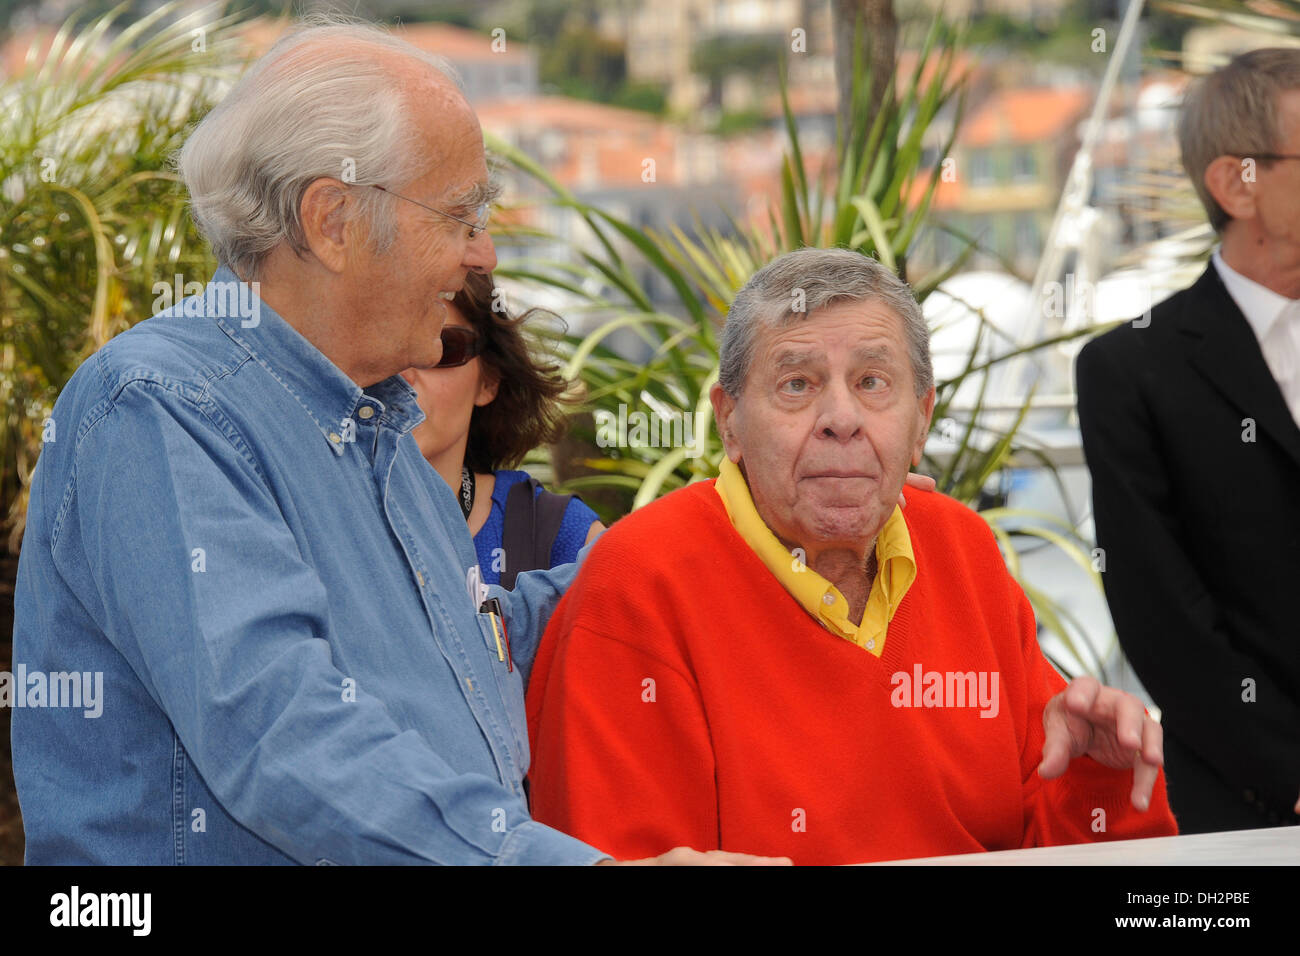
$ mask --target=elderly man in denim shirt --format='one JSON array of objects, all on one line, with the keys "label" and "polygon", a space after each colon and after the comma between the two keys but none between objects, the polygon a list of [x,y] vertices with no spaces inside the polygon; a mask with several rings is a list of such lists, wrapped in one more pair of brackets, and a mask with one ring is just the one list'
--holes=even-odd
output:
[{"label": "elderly man in denim shirt", "polygon": [[[497,259],[485,228],[491,189],[477,119],[438,61],[377,30],[336,25],[308,29],[273,47],[196,130],[179,158],[196,220],[223,264],[205,290],[115,338],[78,369],[54,407],[55,432],[34,473],[16,597],[13,759],[31,863],[593,863],[608,859],[600,850],[530,820],[521,783],[529,763],[522,691],[538,639],[574,567],[521,576],[514,593],[480,586],[473,543],[452,492],[421,457],[409,433],[424,417],[400,370],[439,363],[444,304],[470,272],[491,270]],[[102,713],[68,705],[66,673],[102,679]],[[659,862],[741,862],[737,858],[677,850]]]}]

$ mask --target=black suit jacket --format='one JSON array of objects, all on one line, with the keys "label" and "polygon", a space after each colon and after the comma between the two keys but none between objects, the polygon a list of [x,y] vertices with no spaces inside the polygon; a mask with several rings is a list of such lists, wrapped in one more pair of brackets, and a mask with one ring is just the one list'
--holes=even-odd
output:
[{"label": "black suit jacket", "polygon": [[1078,408],[1086,459],[1091,472],[1097,540],[1106,560],[1101,578],[1122,648],[1163,714],[1168,796],[1183,833],[1300,823],[1293,809],[1300,792],[1300,433],[1250,327],[1211,264],[1194,285],[1153,308],[1148,327],[1128,323],[1089,342],[1077,359]]}]

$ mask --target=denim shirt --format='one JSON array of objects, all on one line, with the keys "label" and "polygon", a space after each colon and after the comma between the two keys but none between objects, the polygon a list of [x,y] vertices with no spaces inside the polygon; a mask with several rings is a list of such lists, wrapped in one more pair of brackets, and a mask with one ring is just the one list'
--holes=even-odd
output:
[{"label": "denim shirt", "polygon": [[[245,286],[240,301],[235,273],[222,266],[203,292],[113,338],[77,370],[56,403],[32,483],[15,600],[12,724],[13,767],[25,825],[27,863],[235,864],[594,863],[606,854],[529,819],[521,783],[529,762],[523,688],[541,633],[577,565],[521,575],[515,592],[479,586],[475,548],[453,493],[421,455],[410,432],[424,417],[412,388],[398,375],[363,390]],[[485,592],[502,601],[513,662],[501,660],[491,619],[477,610]],[[71,691],[93,692],[94,680],[103,684],[94,709]]]}]

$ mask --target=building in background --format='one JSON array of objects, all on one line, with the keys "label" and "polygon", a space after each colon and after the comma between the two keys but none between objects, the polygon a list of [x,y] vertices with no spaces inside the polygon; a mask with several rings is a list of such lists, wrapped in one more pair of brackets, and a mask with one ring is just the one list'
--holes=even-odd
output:
[{"label": "building in background", "polygon": [[[536,160],[557,182],[578,197],[641,230],[652,229],[667,233],[671,225],[690,233],[696,223],[705,227],[726,229],[728,212],[741,204],[741,194],[728,177],[723,142],[712,135],[692,133],[647,113],[558,96],[508,97],[475,105],[484,129]],[[512,222],[529,225],[553,237],[534,245],[529,255],[555,260],[596,242],[584,220],[566,207],[547,203],[547,191],[528,177],[510,173],[508,201],[525,206],[511,214]],[[669,306],[676,295],[659,273],[647,267],[626,240],[619,240],[622,251],[631,261],[633,272],[654,301]],[[498,251],[505,262],[516,252],[505,240],[498,242]]]},{"label": "building in background", "polygon": [[932,221],[927,242],[921,245],[912,263],[923,268],[951,261],[966,244],[957,235],[945,232],[943,226],[977,240],[981,248],[967,264],[972,268],[1011,267],[1015,273],[1033,275],[1078,143],[1077,128],[1092,103],[1092,89],[1071,85],[996,89],[971,110],[961,126],[950,156],[940,157],[934,148],[929,154],[941,169],[941,179],[932,203]]},{"label": "building in background", "polygon": [[774,78],[778,59],[786,54],[793,84],[828,79],[833,87],[833,37],[830,0],[659,0],[652,4],[613,4],[601,18],[601,30],[625,44],[628,76],[630,80],[662,84],[668,88],[668,103],[673,110],[686,115],[707,106],[728,112],[755,108]]}]

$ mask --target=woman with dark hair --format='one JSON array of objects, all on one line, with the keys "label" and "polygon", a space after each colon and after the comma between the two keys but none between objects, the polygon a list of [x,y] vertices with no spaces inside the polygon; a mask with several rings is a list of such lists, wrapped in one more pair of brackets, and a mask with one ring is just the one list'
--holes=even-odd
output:
[{"label": "woman with dark hair", "polygon": [[540,362],[531,352],[520,325],[531,313],[512,319],[500,308],[491,277],[470,273],[463,288],[447,306],[447,320],[442,332],[443,358],[436,368],[406,370],[402,376],[414,387],[427,418],[412,432],[422,454],[456,493],[473,536],[484,582],[513,587],[515,574],[536,568],[547,568],[575,560],[582,547],[605,529],[594,511],[575,496],[548,493],[524,471],[512,470],[532,448],[559,440],[566,428],[562,396],[568,386],[557,367]]}]

